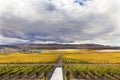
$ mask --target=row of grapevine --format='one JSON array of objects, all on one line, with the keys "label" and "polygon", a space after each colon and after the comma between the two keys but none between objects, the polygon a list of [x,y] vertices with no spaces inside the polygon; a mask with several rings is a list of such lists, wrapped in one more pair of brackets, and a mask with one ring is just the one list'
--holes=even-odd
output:
[{"label": "row of grapevine", "polygon": [[68,64],[73,64],[71,63],[76,64],[86,64],[91,62],[89,62],[84,60],[78,59],[67,58],[63,58],[63,63]]},{"label": "row of grapevine", "polygon": [[44,53],[43,55],[43,53],[29,54],[17,53],[13,53],[15,54],[7,54],[9,55],[1,54],[0,57],[0,64],[9,64],[7,63],[12,64],[18,63],[16,64],[20,63],[18,64],[28,64],[26,63],[33,64],[37,64],[35,63],[44,64],[42,63],[48,64],[52,64],[50,63],[54,64],[57,63],[57,62],[59,55],[55,54],[51,54],[45,53],[47,54]]},{"label": "row of grapevine", "polygon": [[66,80],[68,80],[73,79],[71,80],[75,79],[79,79],[92,80],[120,80],[120,66],[115,66],[113,65],[111,66],[109,65],[110,66],[106,65],[102,66],[104,65],[91,65],[85,64],[81,64],[79,65],[75,66],[77,65],[64,65],[65,79]]},{"label": "row of grapevine", "polygon": [[42,79],[47,80],[47,76],[50,71],[54,68],[54,65],[42,65],[40,66],[0,66],[0,80],[5,79],[15,79],[13,80],[22,79]]},{"label": "row of grapevine", "polygon": [[97,64],[97,63],[102,64],[120,64],[120,53],[102,53],[98,52],[100,53],[75,53],[71,54],[73,53],[69,54],[63,54],[62,59],[63,57],[63,61],[65,64],[70,63],[86,63],[84,64],[88,63],[92,63]]}]

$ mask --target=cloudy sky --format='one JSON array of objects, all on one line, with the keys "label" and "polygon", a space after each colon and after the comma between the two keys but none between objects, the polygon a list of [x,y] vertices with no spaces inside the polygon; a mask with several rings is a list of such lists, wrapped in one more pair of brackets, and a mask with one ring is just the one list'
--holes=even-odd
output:
[{"label": "cloudy sky", "polygon": [[109,45],[120,46],[120,0],[0,0],[0,44],[14,44],[19,43],[17,44],[26,43],[76,43],[93,43]]}]

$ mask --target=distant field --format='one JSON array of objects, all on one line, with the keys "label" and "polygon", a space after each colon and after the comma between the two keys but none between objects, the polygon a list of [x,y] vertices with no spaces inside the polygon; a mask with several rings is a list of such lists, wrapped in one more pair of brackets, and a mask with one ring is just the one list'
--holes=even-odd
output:
[{"label": "distant field", "polygon": [[49,50],[45,52],[30,54],[19,53],[7,54],[0,54],[0,63],[56,63],[60,55],[62,57],[63,63],[98,63],[113,64],[120,64],[120,52],[101,52],[94,50],[68,50],[70,49],[66,50],[67,49],[63,50],[50,50],[49,52]]},{"label": "distant field", "polygon": [[66,63],[99,63],[110,64],[108,63],[114,64],[112,63],[116,64],[120,64],[120,53],[119,52],[117,53],[83,53],[77,54],[79,53],[75,54],[77,53],[72,54],[74,53],[70,54],[64,54],[63,57],[63,62]]},{"label": "distant field", "polygon": [[0,63],[56,63],[58,58],[58,54],[47,54],[49,53],[44,54],[40,53],[36,54],[26,54],[20,53],[17,53],[13,54],[6,54],[8,55],[1,54],[0,57]]}]

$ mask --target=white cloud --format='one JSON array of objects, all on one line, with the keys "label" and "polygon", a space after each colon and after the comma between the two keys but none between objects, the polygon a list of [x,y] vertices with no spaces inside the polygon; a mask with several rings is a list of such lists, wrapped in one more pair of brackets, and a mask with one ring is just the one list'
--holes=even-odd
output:
[{"label": "white cloud", "polygon": [[26,43],[30,41],[28,40],[19,39],[15,38],[11,38],[5,37],[0,35],[0,44],[9,44],[20,43],[18,44],[22,43]]},{"label": "white cloud", "polygon": [[[84,6],[80,6],[79,3],[74,3],[74,0],[25,0],[0,0],[0,35],[7,38],[16,38],[22,40],[28,40],[31,42],[51,42],[59,42],[64,43],[68,42],[74,43],[78,42],[83,43],[91,42],[92,43],[101,43],[106,44],[104,43],[111,44],[116,44],[116,43],[120,45],[119,41],[120,29],[120,7],[120,0],[92,0],[84,2],[82,1],[84,4]],[[108,43],[106,42],[110,39],[112,40]],[[9,40],[14,43],[15,40]],[[3,39],[0,41],[3,42]],[[7,43],[7,39],[6,40],[4,39]],[[98,39],[97,41],[95,40]]]}]

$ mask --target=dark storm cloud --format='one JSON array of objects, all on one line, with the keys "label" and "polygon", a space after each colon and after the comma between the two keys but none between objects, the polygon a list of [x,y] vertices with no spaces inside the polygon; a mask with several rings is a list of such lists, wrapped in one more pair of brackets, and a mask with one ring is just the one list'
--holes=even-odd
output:
[{"label": "dark storm cloud", "polygon": [[[1,28],[1,32],[0,34],[6,37],[16,38],[25,39],[32,41],[38,40],[49,41],[65,42],[69,41],[68,42],[76,40],[90,40],[95,38],[99,38],[100,37],[108,34],[109,33],[114,31],[114,24],[113,24],[109,22],[113,22],[111,20],[103,15],[99,14],[90,14],[90,15],[82,17],[79,19],[71,20],[73,19],[67,20],[66,18],[64,22],[59,22],[58,24],[54,24],[51,26],[49,22],[43,22],[45,23],[37,22],[30,22],[26,20],[17,17],[13,17],[13,15],[10,19],[4,18],[4,19],[2,18],[4,27]],[[36,38],[36,36],[47,37],[51,36],[53,37],[49,39],[49,38],[46,39]],[[64,40],[64,38],[66,38],[69,40]],[[52,26],[55,26],[53,29]],[[97,28],[95,27],[98,26]]]},{"label": "dark storm cloud", "polygon": [[46,5],[48,6],[45,6],[45,9],[48,11],[53,11],[57,8],[52,4],[48,3]]}]

